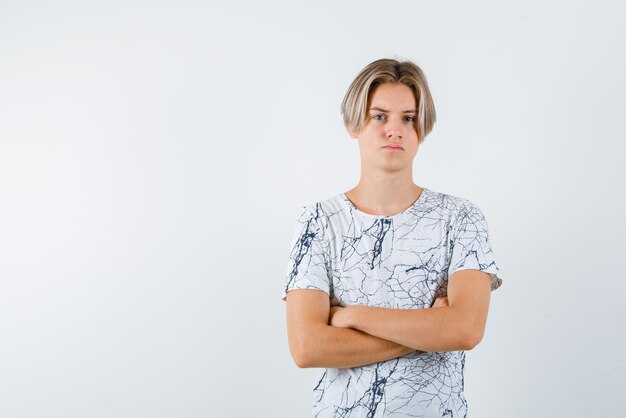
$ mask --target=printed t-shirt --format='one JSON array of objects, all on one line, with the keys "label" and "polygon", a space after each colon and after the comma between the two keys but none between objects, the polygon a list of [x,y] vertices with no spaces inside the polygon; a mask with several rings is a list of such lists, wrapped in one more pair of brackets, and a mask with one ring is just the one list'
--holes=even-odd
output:
[{"label": "printed t-shirt", "polygon": [[[436,298],[447,296],[447,280],[454,272],[465,269],[477,269],[491,274],[491,292],[503,283],[490,243],[487,222],[481,210],[469,200],[423,188],[421,194],[409,208],[393,216],[373,215],[358,210],[344,193],[302,207],[294,232],[282,300],[286,300],[287,291],[298,289],[316,289],[328,293],[330,305],[352,306],[357,305],[401,309],[430,308]],[[321,368],[313,389],[313,417],[467,417],[467,402],[463,394],[465,351],[427,352],[418,350],[402,357],[353,368]]]}]

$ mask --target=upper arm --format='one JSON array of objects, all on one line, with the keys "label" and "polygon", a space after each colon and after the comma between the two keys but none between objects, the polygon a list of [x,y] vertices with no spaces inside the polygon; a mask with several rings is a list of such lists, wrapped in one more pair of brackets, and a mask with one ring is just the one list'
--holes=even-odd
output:
[{"label": "upper arm", "polygon": [[449,277],[447,290],[449,306],[458,311],[463,319],[461,322],[462,330],[466,344],[470,349],[477,345],[483,337],[487,319],[491,288],[490,289],[491,278],[489,273],[483,271],[472,269],[458,270]]},{"label": "upper arm", "polygon": [[330,285],[332,278],[329,259],[329,245],[325,238],[323,216],[319,208],[313,212],[304,206],[295,226],[291,245],[291,249],[282,299],[286,300],[287,293],[297,289],[313,289],[325,292],[327,298],[330,291]]},{"label": "upper arm", "polygon": [[455,218],[451,226],[450,235],[451,254],[448,271],[448,300],[450,307],[454,307],[459,313],[459,320],[460,332],[469,350],[479,343],[484,335],[491,291],[497,289],[501,284],[500,272],[496,263],[493,250],[491,246],[486,218],[480,209],[474,204],[465,200],[459,200],[461,206],[457,208]]},{"label": "upper arm", "polygon": [[482,211],[475,205],[471,203],[465,205],[459,210],[451,227],[450,237],[451,253],[448,270],[448,276],[453,277],[455,273],[464,270],[474,270],[486,273],[491,273],[490,277],[491,281],[490,285],[492,290],[499,288],[502,283],[499,267],[496,263],[494,253],[491,244],[487,222]]},{"label": "upper arm", "polygon": [[328,321],[330,310],[330,301],[328,293],[319,290],[305,289],[298,289],[287,292],[286,299],[286,310],[288,339],[291,353],[294,360],[299,367],[306,366],[307,349],[311,348],[312,344],[309,342],[309,338],[317,333],[320,328],[328,326]]}]

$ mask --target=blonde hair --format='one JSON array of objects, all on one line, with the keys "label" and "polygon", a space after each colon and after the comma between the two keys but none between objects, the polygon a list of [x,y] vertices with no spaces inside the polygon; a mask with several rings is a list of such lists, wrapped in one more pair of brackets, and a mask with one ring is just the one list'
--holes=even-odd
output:
[{"label": "blonde hair", "polygon": [[350,85],[343,99],[340,109],[346,129],[358,135],[364,127],[367,121],[368,102],[370,97],[378,86],[384,83],[399,83],[407,85],[413,92],[417,107],[417,113],[414,124],[420,145],[431,131],[436,120],[436,114],[434,104],[428,86],[425,74],[417,65],[408,60],[400,61],[393,59],[384,58],[374,61],[363,68]]}]

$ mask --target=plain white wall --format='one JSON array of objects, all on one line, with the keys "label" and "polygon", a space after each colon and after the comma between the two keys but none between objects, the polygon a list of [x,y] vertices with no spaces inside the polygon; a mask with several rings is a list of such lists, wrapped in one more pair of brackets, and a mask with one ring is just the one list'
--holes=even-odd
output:
[{"label": "plain white wall", "polygon": [[475,417],[569,417],[612,416],[623,391],[626,308],[624,302],[624,114],[626,98],[623,7],[618,1],[430,2],[401,1],[285,2],[196,2],[192,1],[1,2],[0,10],[0,417],[309,417],[315,369],[297,369],[288,353],[283,292],[291,236],[299,207],[347,190],[359,182],[359,148],[342,127],[339,104],[350,82],[368,62],[384,57],[412,59],[426,72],[439,119],[415,158],[414,179],[421,186],[470,199],[484,210],[504,285],[492,294],[487,331],[481,345],[467,353],[465,381],[470,413]]}]

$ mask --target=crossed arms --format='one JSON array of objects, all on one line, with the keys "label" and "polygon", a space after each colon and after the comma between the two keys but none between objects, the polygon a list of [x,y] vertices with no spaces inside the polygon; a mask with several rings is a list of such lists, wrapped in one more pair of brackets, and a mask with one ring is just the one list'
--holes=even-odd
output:
[{"label": "crossed arms", "polygon": [[469,269],[458,271],[451,275],[448,282],[448,300],[437,299],[433,307],[426,309],[393,309],[363,306],[331,307],[327,293],[316,290],[292,290],[288,292],[286,302],[288,339],[291,354],[297,366],[302,368],[319,367],[345,368],[366,365],[399,357],[417,350],[426,351],[442,351],[471,350],[482,340],[486,323],[490,296],[490,278],[488,273],[477,270]]}]

